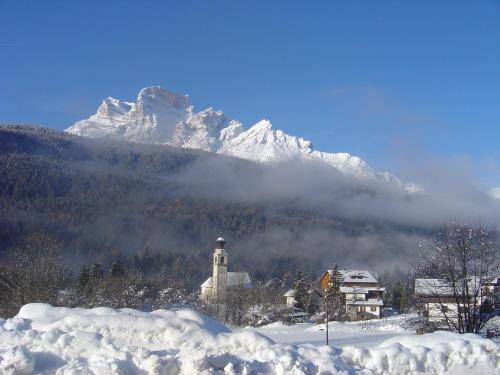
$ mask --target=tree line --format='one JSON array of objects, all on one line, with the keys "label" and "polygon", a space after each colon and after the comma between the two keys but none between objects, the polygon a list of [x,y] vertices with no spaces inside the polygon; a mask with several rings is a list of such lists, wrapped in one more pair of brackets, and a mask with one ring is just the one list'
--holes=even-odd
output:
[{"label": "tree line", "polygon": [[[401,233],[427,235],[420,230],[385,223],[352,221],[335,216],[334,211],[300,207],[292,201],[276,199],[264,202],[215,198],[193,191],[175,177],[177,173],[201,161],[208,161],[215,166],[226,165],[235,177],[249,173],[259,175],[261,166],[250,162],[195,150],[179,149],[166,146],[144,146],[86,139],[42,127],[10,125],[0,127],[0,254],[7,252],[26,236],[35,231],[42,230],[61,241],[64,254],[81,263],[96,259],[103,264],[109,264],[120,254],[133,255],[149,249],[154,253],[164,254],[210,252],[214,234],[222,230],[230,234],[233,259],[254,259],[251,265],[257,272],[274,257],[279,259],[277,275],[293,267],[281,254],[285,254],[300,260],[306,273],[326,267],[340,258],[351,263],[381,263],[381,256],[370,248],[348,251],[358,238],[368,234],[377,239],[396,237]],[[401,250],[397,242],[386,240],[382,251],[392,254],[400,254]]]}]

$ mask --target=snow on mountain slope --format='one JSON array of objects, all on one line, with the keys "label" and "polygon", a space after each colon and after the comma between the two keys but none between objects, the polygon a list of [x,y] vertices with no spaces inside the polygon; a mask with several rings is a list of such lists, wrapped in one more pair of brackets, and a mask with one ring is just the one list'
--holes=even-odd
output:
[{"label": "snow on mountain slope", "polygon": [[411,191],[416,189],[414,185],[405,186],[393,174],[374,171],[364,160],[346,153],[328,153],[315,150],[311,142],[302,138],[289,135],[280,130],[274,130],[269,120],[261,120],[246,130],[240,122],[228,118],[223,112],[209,108],[196,113],[187,96],[177,94],[158,87],[149,87],[141,90],[135,103],[124,102],[113,98],[108,98],[103,101],[96,114],[71,126],[67,131],[81,136],[96,137],[107,137],[142,143],[168,144],[180,147],[199,149],[234,156],[259,162],[279,162],[292,159],[313,160],[325,163],[335,168],[343,174],[362,179],[375,179]]},{"label": "snow on mountain slope", "polygon": [[280,130],[274,130],[270,121],[266,120],[261,120],[250,128],[237,136],[224,142],[219,152],[221,153],[261,162],[270,162],[283,161],[294,157],[307,155],[311,153],[312,147],[311,142],[300,138],[288,135]]},{"label": "snow on mountain slope", "polygon": [[98,109],[97,113],[89,118],[76,123],[66,131],[79,135],[98,138],[107,137],[142,143],[162,143],[171,138],[176,130],[176,125],[192,114],[192,107],[187,96],[181,96],[162,89],[158,87],[149,87],[141,90],[135,103],[128,103],[109,97],[104,100]]},{"label": "snow on mountain slope", "polygon": [[[220,148],[223,141],[221,139],[221,132],[230,127],[236,131],[244,129],[241,124],[235,120],[231,120],[221,111],[215,111],[212,107],[197,113],[189,115],[185,120],[178,123],[170,143],[182,147],[201,149],[208,151],[215,152]],[[227,134],[226,138],[229,139],[235,135],[234,131]]]},{"label": "snow on mountain slope", "polygon": [[500,200],[500,187],[495,187],[490,189],[489,188],[488,195],[493,199],[495,199]]}]

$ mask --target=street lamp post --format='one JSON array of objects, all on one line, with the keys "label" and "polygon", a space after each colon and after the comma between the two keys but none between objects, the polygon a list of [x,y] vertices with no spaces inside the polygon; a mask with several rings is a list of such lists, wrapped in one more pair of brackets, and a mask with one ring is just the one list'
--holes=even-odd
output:
[{"label": "street lamp post", "polygon": [[328,323],[329,319],[328,310],[328,295],[325,296],[325,300],[326,322],[326,345],[329,345],[329,330]]}]

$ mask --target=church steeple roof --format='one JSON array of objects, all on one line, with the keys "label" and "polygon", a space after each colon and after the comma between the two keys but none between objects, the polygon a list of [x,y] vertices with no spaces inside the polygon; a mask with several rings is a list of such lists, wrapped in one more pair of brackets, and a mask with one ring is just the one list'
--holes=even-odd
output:
[{"label": "church steeple roof", "polygon": [[224,249],[226,241],[225,240],[222,236],[222,231],[216,241],[218,250],[219,249]]}]

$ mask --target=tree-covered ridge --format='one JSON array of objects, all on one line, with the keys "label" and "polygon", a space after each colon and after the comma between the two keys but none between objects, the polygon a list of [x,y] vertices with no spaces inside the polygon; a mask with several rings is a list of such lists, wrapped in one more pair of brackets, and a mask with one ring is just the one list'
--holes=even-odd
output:
[{"label": "tree-covered ridge", "polygon": [[[165,266],[165,272],[181,272],[193,287],[209,273],[210,254],[215,236],[222,229],[230,240],[231,270],[249,270],[256,278],[281,277],[286,274],[294,275],[299,268],[310,274],[319,274],[327,266],[342,259],[342,263],[379,263],[384,260],[377,251],[382,251],[392,259],[402,255],[401,242],[384,240],[385,235],[415,235],[415,230],[385,223],[355,222],[337,217],[331,210],[301,207],[286,199],[272,198],[263,202],[205,194],[204,175],[221,170],[232,179],[247,176],[258,179],[264,167],[250,162],[189,149],[179,149],[167,146],[150,146],[85,139],[47,128],[21,125],[0,126],[0,249],[3,253],[14,247],[20,240],[36,230],[42,230],[61,241],[68,262],[77,266],[94,261],[109,265],[119,254],[130,256],[146,252],[160,258],[155,260],[157,267]],[[178,177],[196,163],[202,163],[201,176]],[[379,246],[364,246],[360,236],[368,236],[379,242]],[[191,189],[188,183],[196,184],[197,189]]]}]

